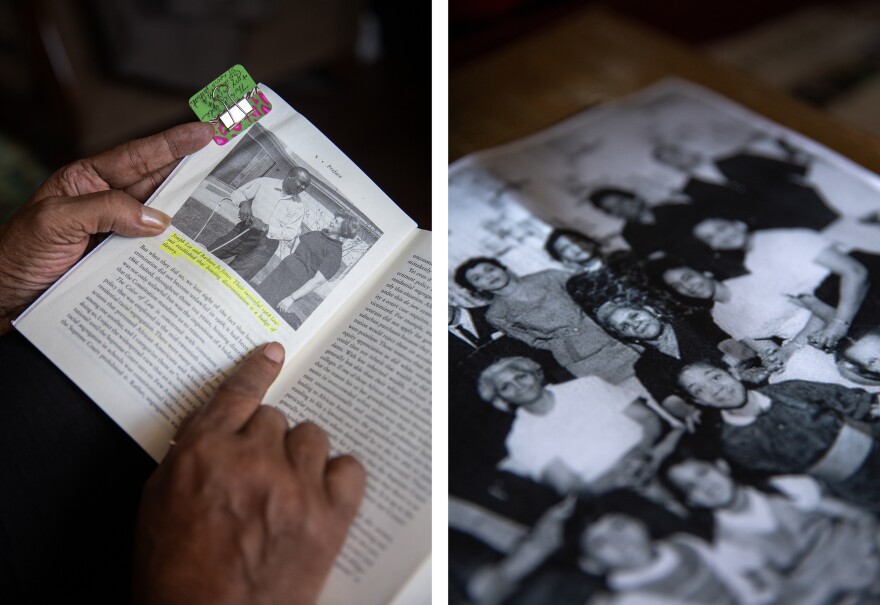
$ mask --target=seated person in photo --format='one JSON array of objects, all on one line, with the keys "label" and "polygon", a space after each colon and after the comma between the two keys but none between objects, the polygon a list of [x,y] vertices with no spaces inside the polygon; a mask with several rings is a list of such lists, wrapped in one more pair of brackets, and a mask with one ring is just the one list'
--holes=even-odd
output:
[{"label": "seated person in photo", "polygon": [[661,474],[670,487],[690,507],[712,511],[714,522],[713,551],[731,584],[740,588],[742,601],[750,603],[773,603],[782,598],[784,602],[824,604],[837,603],[846,596],[857,597],[868,591],[875,597],[880,567],[876,541],[877,523],[874,516],[823,495],[814,480],[804,476],[786,477],[756,483],[756,487],[735,481],[728,463],[722,459],[711,460],[678,455],[677,451],[664,464]]},{"label": "seated person in photo", "polygon": [[307,201],[301,196],[312,182],[311,174],[303,167],[293,167],[283,180],[267,177],[257,178],[242,186],[231,194],[230,199],[239,206],[239,222],[228,232],[218,237],[207,246],[208,251],[225,260],[231,258],[228,265],[248,281],[265,266],[277,249],[281,240],[293,240],[300,235],[300,228],[306,212]]},{"label": "seated person in photo", "polygon": [[625,300],[613,299],[600,305],[596,311],[597,321],[607,330],[625,341],[640,345],[644,349],[653,348],[671,357],[679,359],[706,351],[716,351],[719,344],[731,337],[709,319],[693,316],[677,317],[673,315],[663,315],[653,307],[636,305]]},{"label": "seated person in photo", "polygon": [[637,515],[608,507],[607,511],[588,522],[579,535],[580,552],[578,563],[583,572],[603,578],[609,597],[599,603],[661,603],[731,605],[738,603],[736,594],[715,569],[709,559],[708,545],[696,536],[673,531],[674,525],[662,522],[662,511],[647,510]]},{"label": "seated person in photo", "polygon": [[598,493],[622,486],[640,487],[650,481],[654,469],[678,436],[664,430],[660,417],[643,403],[641,386],[634,380],[615,387],[596,377],[585,377],[561,384],[546,385],[540,366],[530,358],[503,358],[483,371],[478,384],[480,397],[497,408],[507,410],[515,416],[506,440],[507,456],[499,465],[500,469],[519,474],[551,486],[561,493],[576,491]]},{"label": "seated person in photo", "polygon": [[714,305],[729,302],[731,296],[730,289],[709,270],[700,270],[690,265],[683,259],[674,256],[662,255],[648,261],[644,267],[649,280],[657,286],[667,288],[684,306],[693,311],[703,311],[712,309]]},{"label": "seated person in photo", "polygon": [[699,223],[693,229],[694,237],[713,250],[739,250],[745,252],[745,265],[750,273],[737,278],[725,280],[725,285],[730,291],[730,303],[713,307],[713,318],[723,330],[737,339],[767,339],[775,336],[783,340],[795,338],[809,325],[810,313],[791,299],[802,294],[811,294],[832,274],[839,277],[834,319],[807,336],[809,343],[821,349],[831,350],[846,333],[864,300],[869,285],[867,270],[859,261],[839,250],[819,233],[805,229],[776,229],[750,232],[744,222],[712,217]]},{"label": "seated person in photo", "polygon": [[[660,286],[665,286],[685,306],[690,308],[689,322],[702,322],[704,326],[707,320],[714,322],[716,314],[723,315],[725,306],[731,302],[732,292],[724,281],[719,281],[710,271],[699,271],[689,266],[680,258],[665,256],[649,262],[646,269],[652,281]],[[765,371],[771,373],[781,370],[788,355],[793,352],[791,348],[780,347],[775,341],[768,340],[744,338],[739,341],[757,355]]]},{"label": "seated person in photo", "polygon": [[652,305],[670,312],[678,310],[678,306],[672,298],[662,291],[655,290],[648,282],[640,264],[631,254],[620,251],[607,255],[601,253],[597,242],[583,234],[572,230],[554,229],[545,241],[545,249],[551,258],[558,261],[575,273],[567,282],[566,289],[571,296],[587,313],[592,313],[599,304],[613,298],[624,298],[635,303]]},{"label": "seated person in photo", "polygon": [[635,365],[636,376],[657,402],[663,404],[667,397],[675,393],[674,371],[683,362],[710,359],[720,363],[723,357],[723,352],[719,345],[730,338],[710,321],[691,323],[695,318],[691,316],[681,318],[662,316],[653,308],[635,305],[625,301],[611,300],[601,305],[596,312],[597,321],[611,333],[623,340],[635,343],[643,347],[644,351]]},{"label": "seated person in photo", "polygon": [[296,302],[334,277],[341,267],[342,259],[342,238],[351,239],[357,232],[358,224],[355,218],[345,211],[339,211],[334,217],[333,221],[324,229],[303,234],[296,249],[282,261],[261,283],[256,290],[271,305],[282,313],[286,321],[296,328],[305,320],[308,314],[297,306]]},{"label": "seated person in photo", "polygon": [[851,389],[839,385],[799,380],[785,381],[750,390],[727,370],[716,365],[700,362],[685,365],[678,374],[678,382],[682,392],[696,406],[719,413],[718,438],[725,458],[744,469],[771,475],[805,474],[816,478],[837,497],[876,513],[880,511],[880,426],[876,419],[878,396],[859,389]]},{"label": "seated person in photo", "polygon": [[622,382],[633,376],[633,366],[638,356],[637,352],[609,335],[584,312],[568,295],[565,286],[572,274],[558,270],[547,270],[522,276],[516,275],[497,259],[478,257],[467,260],[456,269],[455,282],[470,292],[489,301],[486,317],[488,323],[508,336],[522,341],[532,347],[551,352],[559,364],[576,376],[597,376],[614,384]]}]

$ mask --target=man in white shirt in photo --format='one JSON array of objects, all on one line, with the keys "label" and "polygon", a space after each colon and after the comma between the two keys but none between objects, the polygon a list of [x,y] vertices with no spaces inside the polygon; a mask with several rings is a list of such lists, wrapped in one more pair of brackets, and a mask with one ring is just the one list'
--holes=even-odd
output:
[{"label": "man in white shirt in photo", "polygon": [[311,174],[303,167],[293,167],[283,180],[267,177],[254,179],[233,192],[230,199],[239,206],[239,221],[231,230],[217,238],[208,246],[208,250],[224,260],[230,259],[229,266],[245,279],[250,279],[265,266],[277,249],[281,240],[293,240],[299,235],[307,204],[301,195],[311,184]]}]

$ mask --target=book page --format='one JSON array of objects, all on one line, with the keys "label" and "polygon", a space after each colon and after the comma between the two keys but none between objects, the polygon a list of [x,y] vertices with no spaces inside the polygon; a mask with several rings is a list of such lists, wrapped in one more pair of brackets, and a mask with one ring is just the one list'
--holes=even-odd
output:
[{"label": "book page", "polygon": [[16,321],[16,326],[158,461],[180,422],[192,409],[204,402],[244,354],[266,341],[279,340],[287,349],[287,363],[294,363],[299,351],[412,232],[416,226],[343,153],[272,91],[264,87],[262,93],[272,104],[272,111],[226,146],[211,144],[184,160],[148,203],[174,217],[171,227],[159,237],[134,239],[111,236],[65,276]]},{"label": "book page", "polygon": [[[468,506],[470,523],[456,523],[450,508],[450,586],[462,602],[512,602],[540,593],[542,602],[645,602],[766,603],[870,599],[880,566],[880,553],[874,540],[880,508],[880,425],[876,411],[880,389],[880,178],[818,144],[691,83],[669,79],[627,98],[580,113],[530,137],[458,160],[449,170],[449,466],[449,494]],[[512,544],[510,526],[526,528],[523,536]],[[547,538],[567,534],[562,545]]]},{"label": "book page", "polygon": [[292,422],[313,421],[328,432],[334,454],[352,453],[366,466],[368,479],[365,500],[319,603],[387,603],[430,554],[431,476],[431,233],[418,231],[412,241],[372,280],[362,296],[358,297],[304,354],[302,358],[267,395]]}]

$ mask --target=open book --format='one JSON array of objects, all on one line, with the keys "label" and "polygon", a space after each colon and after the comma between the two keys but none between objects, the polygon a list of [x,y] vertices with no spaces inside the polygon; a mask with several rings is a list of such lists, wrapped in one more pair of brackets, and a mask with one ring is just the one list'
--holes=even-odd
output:
[{"label": "open book", "polygon": [[[162,459],[181,420],[206,400],[239,360],[257,345],[277,339],[287,351],[285,368],[265,399],[295,421],[312,420],[328,431],[335,453],[354,453],[367,467],[368,481],[364,504],[321,597],[320,603],[389,603],[397,594],[411,602],[427,601],[430,550],[431,440],[431,235],[417,226],[323,135],[268,88],[261,87],[273,109],[259,121],[224,147],[212,144],[183,160],[147,203],[174,217],[171,227],[159,237],[136,239],[111,236],[61,279],[16,321],[15,325],[157,461]],[[289,174],[296,186],[281,185]]]},{"label": "open book", "polygon": [[880,477],[880,179],[824,147],[700,87],[668,79],[625,99],[583,112],[530,137],[463,158],[449,168],[449,311],[450,439],[450,603],[735,603],[740,604],[865,602],[878,595]]}]

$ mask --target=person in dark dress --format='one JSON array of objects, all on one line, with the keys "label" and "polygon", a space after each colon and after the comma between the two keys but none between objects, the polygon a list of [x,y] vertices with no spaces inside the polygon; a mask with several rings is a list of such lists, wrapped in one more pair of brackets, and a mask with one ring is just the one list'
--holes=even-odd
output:
[{"label": "person in dark dress", "polygon": [[793,227],[822,230],[838,218],[837,213],[827,206],[823,198],[805,179],[809,168],[808,164],[745,153],[740,153],[715,161],[716,166],[730,181],[742,185],[750,198],[755,201],[748,207],[748,213],[740,218],[754,230]]},{"label": "person in dark dress", "polygon": [[342,264],[342,238],[352,238],[356,234],[357,224],[354,218],[346,212],[339,212],[326,229],[303,234],[295,251],[284,259],[261,283],[257,288],[257,292],[273,307],[277,309],[292,327],[297,328],[305,318],[304,312],[294,303],[334,277]]},{"label": "person in dark dress", "polygon": [[724,457],[740,467],[769,475],[806,474],[818,479],[836,496],[875,513],[880,513],[880,426],[874,415],[879,395],[835,384],[796,380],[781,382],[750,390],[741,381],[720,366],[704,363],[693,363],[683,367],[678,375],[679,386],[695,405],[712,410],[720,410],[721,426],[718,433]]}]

